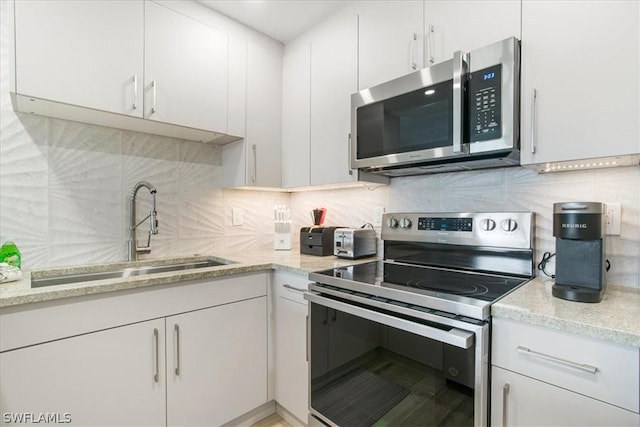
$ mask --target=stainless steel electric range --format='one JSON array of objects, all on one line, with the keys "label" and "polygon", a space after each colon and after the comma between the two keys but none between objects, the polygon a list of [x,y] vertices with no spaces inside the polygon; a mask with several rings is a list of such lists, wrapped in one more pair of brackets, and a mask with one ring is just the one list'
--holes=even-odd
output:
[{"label": "stainless steel electric range", "polygon": [[313,281],[305,298],[309,301],[310,425],[366,426],[373,425],[404,426],[487,426],[489,417],[490,305],[530,280],[534,276],[533,212],[441,213],[386,213],[383,218],[384,261],[377,261],[311,273],[308,277]]}]

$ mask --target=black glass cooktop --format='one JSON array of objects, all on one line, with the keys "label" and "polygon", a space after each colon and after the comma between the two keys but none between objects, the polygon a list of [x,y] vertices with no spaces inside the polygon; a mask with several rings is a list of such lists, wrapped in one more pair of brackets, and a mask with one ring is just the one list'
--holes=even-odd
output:
[{"label": "black glass cooktop", "polygon": [[350,281],[433,296],[449,296],[453,295],[491,302],[496,300],[526,282],[529,278],[519,278],[454,270],[381,261],[377,261],[318,272],[318,274]]}]

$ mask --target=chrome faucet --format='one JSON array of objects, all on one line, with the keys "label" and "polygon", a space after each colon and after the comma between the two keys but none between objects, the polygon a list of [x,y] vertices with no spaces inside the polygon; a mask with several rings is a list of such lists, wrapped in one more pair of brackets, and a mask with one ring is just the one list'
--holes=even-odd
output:
[{"label": "chrome faucet", "polygon": [[[129,201],[129,223],[128,260],[131,261],[136,261],[139,254],[147,254],[151,252],[150,243],[151,235],[158,233],[157,227],[158,227],[156,204],[156,196],[157,190],[153,185],[146,181],[140,181],[133,188]],[[152,205],[150,213],[146,217],[136,224],[136,196],[141,187],[146,187],[149,191],[152,197]],[[148,219],[150,222],[150,228],[146,246],[138,246],[136,238],[136,228]]]}]

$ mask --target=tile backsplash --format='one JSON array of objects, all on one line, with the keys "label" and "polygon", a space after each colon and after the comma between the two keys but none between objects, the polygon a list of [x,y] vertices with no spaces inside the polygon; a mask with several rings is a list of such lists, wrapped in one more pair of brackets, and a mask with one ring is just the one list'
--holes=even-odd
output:
[{"label": "tile backsplash", "polygon": [[[229,250],[273,249],[273,208],[277,203],[292,207],[294,251],[299,249],[297,229],[310,224],[309,210],[322,206],[329,210],[324,224],[357,227],[373,221],[374,207],[383,207],[387,211],[463,211],[526,210],[536,212],[536,256],[539,260],[543,252],[555,250],[552,232],[552,204],[563,201],[587,201],[620,202],[622,206],[622,235],[607,237],[607,256],[613,265],[608,277],[609,282],[640,289],[640,167],[632,167],[540,175],[521,167],[392,179],[390,186],[286,193],[222,189],[220,148],[216,146],[12,112],[9,90],[8,41],[6,25],[2,25],[0,53],[0,237],[13,237],[23,253],[23,264],[26,269],[124,260],[126,256],[128,201],[133,185],[140,180],[147,180],[157,187],[159,234],[152,237],[152,257],[200,254],[219,254]],[[140,219],[149,206],[150,196],[143,188],[138,194]],[[232,225],[231,211],[235,207],[243,210],[243,225]],[[140,226],[139,239],[146,239],[147,226]]]}]

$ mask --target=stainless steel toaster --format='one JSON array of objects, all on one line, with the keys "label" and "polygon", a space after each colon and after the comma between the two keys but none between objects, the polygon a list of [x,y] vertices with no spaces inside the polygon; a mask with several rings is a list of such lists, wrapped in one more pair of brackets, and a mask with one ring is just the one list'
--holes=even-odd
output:
[{"label": "stainless steel toaster", "polygon": [[355,229],[345,228],[341,228],[334,231],[334,255],[338,257],[353,259],[367,256],[376,255],[377,247],[377,241],[375,229],[370,228],[359,228]]}]

